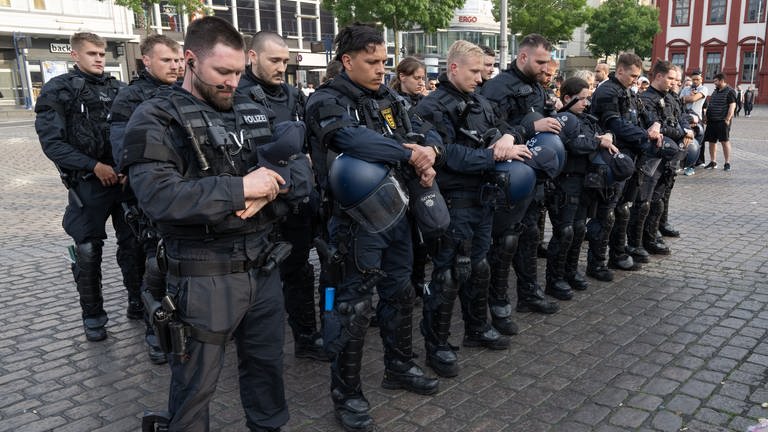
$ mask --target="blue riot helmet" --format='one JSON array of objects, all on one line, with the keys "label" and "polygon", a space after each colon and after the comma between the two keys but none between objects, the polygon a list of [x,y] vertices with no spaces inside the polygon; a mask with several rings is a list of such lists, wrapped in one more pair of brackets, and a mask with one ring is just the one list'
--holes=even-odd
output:
[{"label": "blue riot helmet", "polygon": [[684,167],[693,167],[698,159],[698,155],[700,151],[700,144],[697,139],[693,139],[688,145],[685,150],[685,156],[683,162]]},{"label": "blue riot helmet", "polygon": [[663,140],[662,146],[658,150],[658,157],[666,161],[671,161],[677,158],[681,151],[681,146],[671,138],[665,136]]},{"label": "blue riot helmet", "polygon": [[635,165],[633,159],[623,153],[612,154],[606,149],[600,149],[592,156],[591,160],[592,164],[598,166],[598,172],[605,174],[605,185],[609,186],[617,182],[625,181],[633,175],[635,169]]},{"label": "blue riot helmet", "polygon": [[559,135],[547,132],[541,132],[536,134],[525,143],[532,154],[532,158],[525,160],[526,164],[551,178],[557,177],[562,171],[565,165],[566,159],[566,153],[565,148]]},{"label": "blue riot helmet", "polygon": [[335,199],[343,210],[363,228],[368,231],[374,233],[385,231],[400,220],[403,216],[408,203],[408,197],[390,169],[384,163],[370,163],[346,154],[340,154],[333,162],[330,168],[328,179],[329,185]]},{"label": "blue riot helmet", "polygon": [[532,195],[536,184],[536,174],[533,168],[523,162],[516,160],[497,162],[495,165],[497,184],[502,190],[509,204],[514,205],[526,199]]}]

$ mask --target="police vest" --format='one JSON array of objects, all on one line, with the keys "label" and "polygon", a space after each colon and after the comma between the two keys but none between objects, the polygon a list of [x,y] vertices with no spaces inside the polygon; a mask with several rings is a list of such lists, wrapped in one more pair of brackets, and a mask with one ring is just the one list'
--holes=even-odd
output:
[{"label": "police vest", "polygon": [[[172,89],[163,89],[157,96],[169,102],[172,109],[169,113],[184,129],[185,137],[177,137],[173,142],[175,152],[183,159],[179,165],[184,177],[189,178],[223,175],[244,176],[258,164],[257,147],[271,141],[270,112],[243,96],[234,96],[232,111],[225,113],[216,111],[207,105],[197,101],[194,97]],[[287,213],[287,208],[278,208],[282,204],[275,200],[253,217],[246,220],[233,216],[216,225],[190,226],[181,226],[170,224],[158,224],[159,231],[164,235],[170,235],[176,238],[203,239],[207,236],[217,237],[229,234],[238,234],[262,231],[266,224],[276,221],[280,217]]]},{"label": "police vest", "polygon": [[490,143],[482,142],[483,134],[490,128],[494,127],[494,115],[492,106],[486,99],[473,94],[469,94],[463,97],[454,91],[439,88],[434,92],[439,102],[439,112],[421,113],[424,117],[430,120],[438,131],[445,137],[447,135],[440,129],[444,127],[444,123],[440,117],[444,115],[449,117],[454,129],[455,143],[472,148],[486,148]]},{"label": "police vest", "polygon": [[506,92],[508,105],[506,109],[507,120],[510,124],[519,125],[523,117],[532,112],[536,112],[544,116],[548,116],[552,114],[551,109],[546,105],[547,97],[543,88],[538,83],[528,84],[520,78],[513,69],[504,72],[494,79],[499,79]]},{"label": "police vest", "polygon": [[668,93],[662,94],[652,87],[649,88],[639,96],[643,103],[644,109],[655,113],[657,119],[661,125],[661,132],[664,136],[668,137],[677,142],[683,139],[684,132],[680,126],[678,118],[675,108],[676,104],[667,97]]},{"label": "police vest", "polygon": [[107,77],[98,84],[88,81],[75,73],[68,73],[64,78],[63,85],[72,93],[72,99],[68,106],[60,107],[66,120],[66,133],[68,142],[78,150],[99,161],[109,165],[114,164],[109,137],[109,120],[111,104],[119,90],[125,84],[112,77]]},{"label": "police vest", "polygon": [[[327,174],[331,163],[336,154],[327,148],[327,141],[334,132],[343,128],[363,125],[385,136],[405,142],[405,138],[411,131],[410,120],[402,98],[392,90],[383,86],[376,92],[365,92],[343,77],[338,77],[321,85],[320,90],[325,88],[333,90],[333,96],[318,102],[317,110],[305,120],[311,132],[310,138],[311,154],[319,186],[323,190],[327,190]],[[322,97],[318,94],[312,97]]]}]

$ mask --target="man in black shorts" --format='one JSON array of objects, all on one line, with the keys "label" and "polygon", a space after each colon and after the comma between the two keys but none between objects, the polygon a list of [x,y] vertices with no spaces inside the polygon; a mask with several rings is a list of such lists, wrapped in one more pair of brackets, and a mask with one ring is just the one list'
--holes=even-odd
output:
[{"label": "man in black shorts", "polygon": [[722,144],[724,157],[724,171],[730,171],[731,167],[730,163],[731,145],[729,139],[729,133],[736,106],[736,95],[732,88],[728,86],[722,73],[718,73],[714,77],[715,89],[711,96],[708,108],[706,112],[707,122],[707,127],[705,132],[704,141],[709,143],[710,162],[704,169],[712,169],[717,168],[716,155],[718,141]]}]

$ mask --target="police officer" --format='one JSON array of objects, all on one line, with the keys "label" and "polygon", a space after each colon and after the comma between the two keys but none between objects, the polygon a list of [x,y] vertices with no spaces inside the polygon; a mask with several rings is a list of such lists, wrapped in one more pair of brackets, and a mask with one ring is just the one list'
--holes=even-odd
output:
[{"label": "police officer", "polygon": [[[609,74],[609,80],[600,85],[593,94],[591,113],[598,118],[600,126],[615,137],[615,144],[621,152],[633,158],[643,159],[655,154],[653,147],[661,144],[660,123],[653,123],[646,129],[641,126],[639,117],[637,100],[630,89],[640,75],[642,68],[642,60],[634,53],[624,53],[619,56],[615,73]],[[587,274],[599,280],[607,281],[613,279],[613,274],[606,266],[606,254],[609,242],[611,247],[609,266],[625,270],[638,269],[630,255],[626,251],[626,231],[629,218],[630,193],[626,198],[622,198],[626,182],[615,182],[606,193],[607,201],[598,204],[595,215],[587,224],[587,237],[589,242]]]},{"label": "police officer", "polygon": [[228,22],[212,16],[195,20],[189,27],[184,42],[187,71],[182,86],[169,88],[138,108],[127,125],[125,166],[129,169],[130,181],[141,207],[156,226],[164,242],[157,255],[161,269],[166,269],[167,293],[161,307],[152,311],[156,319],[160,312],[172,316],[169,327],[171,377],[168,418],[151,425],[166,427],[171,431],[209,430],[208,406],[222,368],[226,341],[233,337],[237,348],[240,386],[247,427],[253,431],[275,431],[288,421],[283,382],[284,307],[277,268],[288,252],[286,244],[272,244],[269,236],[275,222],[297,201],[308,196],[309,161],[301,155],[303,124],[291,123],[276,127],[273,135],[281,138],[273,142],[268,111],[234,92],[245,64],[243,38]]},{"label": "police officer", "polygon": [[486,313],[490,270],[486,256],[491,242],[492,208],[494,195],[482,196],[487,182],[483,176],[495,170],[495,161],[530,157],[530,152],[525,145],[514,145],[523,138],[505,134],[492,144],[483,138],[484,133],[499,123],[491,105],[485,98],[474,92],[482,81],[484,51],[468,41],[459,40],[452,44],[447,53],[447,71],[438,78],[440,85],[414,109],[421,118],[433,124],[443,139],[445,163],[437,169],[437,178],[441,192],[450,210],[450,225],[446,234],[441,240],[433,258],[433,270],[432,281],[424,297],[422,331],[424,335],[427,355],[426,363],[440,376],[449,377],[458,375],[457,356],[448,341],[453,304],[458,292],[465,326],[464,346],[482,346],[491,349],[506,349],[509,345],[509,338],[503,336],[489,324]]},{"label": "police officer", "polygon": [[[298,204],[280,224],[281,238],[292,245],[291,254],[281,266],[281,275],[288,321],[294,337],[294,356],[301,358],[309,358],[317,360],[329,360],[323,349],[322,339],[316,329],[315,302],[314,268],[309,262],[309,253],[314,235],[314,217],[319,198],[314,193],[309,200]],[[238,92],[271,109],[275,115],[275,122],[303,120],[304,112],[304,95],[295,88],[285,83],[284,78],[285,69],[290,58],[287,43],[276,33],[262,30],[253,36],[248,54],[250,62],[238,86]]]},{"label": "police officer", "polygon": [[[119,92],[112,105],[111,116],[110,138],[114,157],[119,172],[121,172],[124,144],[125,127],[131,115],[141,103],[153,97],[160,87],[175,83],[179,77],[178,68],[182,61],[178,54],[180,47],[178,43],[167,36],[154,34],[145,38],[140,47],[145,68],[137,78]],[[159,237],[147,217],[139,211],[133,197],[126,212],[127,222],[131,225],[134,233],[143,247],[145,263],[145,269],[143,279],[143,290],[148,292],[159,301],[165,295],[165,282],[164,275],[157,266],[156,253]],[[146,317],[146,329],[145,340],[147,344],[150,361],[155,364],[162,364],[166,362],[166,356],[160,347],[148,317]]]},{"label": "police officer", "polygon": [[665,199],[674,182],[676,168],[685,148],[693,139],[693,131],[684,127],[681,121],[682,114],[678,97],[671,92],[678,79],[678,72],[670,61],[657,60],[652,69],[652,78],[649,88],[639,96],[644,105],[648,118],[661,124],[661,134],[673,141],[674,146],[663,153],[669,156],[660,165],[646,186],[647,190],[639,195],[647,196],[647,201],[641,202],[636,201],[630,214],[635,215],[635,207],[639,208],[637,214],[648,213],[644,221],[639,217],[631,217],[629,241],[630,246],[640,245],[650,254],[668,255],[670,251],[657,232],[660,220],[664,211]]},{"label": "police officer", "polygon": [[[336,38],[336,58],[342,62],[344,69],[341,74],[321,86],[308,100],[306,117],[311,133],[312,157],[323,194],[331,196],[334,207],[329,226],[331,241],[342,257],[334,302],[325,304],[324,323],[324,340],[327,350],[334,355],[331,367],[331,392],[336,415],[346,430],[369,431],[374,427],[369,404],[361,391],[360,372],[365,333],[372,314],[372,289],[377,286],[380,299],[376,311],[383,341],[385,370],[382,386],[391,389],[401,388],[419,394],[433,394],[438,391],[438,380],[427,377],[413,359],[411,325],[414,293],[409,279],[413,260],[410,227],[406,218],[394,217],[381,226],[365,224],[358,216],[365,209],[352,206],[346,193],[357,192],[358,182],[349,182],[343,190],[329,190],[329,173],[343,168],[349,156],[375,168],[391,167],[401,173],[412,168],[424,186],[431,186],[435,173],[433,167],[438,151],[433,148],[395,138],[406,136],[408,117],[397,95],[383,84],[387,56],[385,42],[379,30],[368,25],[352,25],[340,30]],[[385,180],[387,184],[375,190],[370,197],[377,198],[379,191],[399,194],[401,180]],[[329,152],[344,153],[343,157],[334,161]],[[361,169],[360,178],[364,178],[369,170]]]},{"label": "police officer", "polygon": [[562,173],[550,183],[552,187],[547,196],[547,207],[552,225],[552,237],[549,242],[546,271],[546,282],[549,290],[565,293],[574,290],[585,290],[589,287],[586,279],[578,270],[578,264],[582,243],[586,230],[587,206],[588,200],[583,197],[585,176],[590,168],[590,156],[599,148],[605,148],[612,154],[618,153],[618,149],[613,145],[613,136],[609,133],[601,133],[588,113],[590,89],[588,82],[580,78],[572,77],[564,81],[560,89],[561,99],[566,111],[556,116],[563,124],[562,135],[567,154],[565,166]]},{"label": "police officer", "polygon": [[63,227],[75,242],[72,269],[79,295],[86,338],[90,341],[99,341],[108,337],[105,328],[108,318],[103,306],[101,279],[101,266],[103,241],[107,236],[104,225],[111,215],[118,245],[117,258],[128,294],[127,316],[131,319],[142,319],[143,311],[140,295],[141,275],[144,269],[140,245],[122,216],[121,202],[126,198],[121,191],[121,176],[115,172],[109,137],[108,119],[110,107],[118,91],[125,84],[104,73],[106,41],[95,33],[74,33],[70,40],[72,48],[71,55],[75,62],[74,71],[56,77],[45,84],[34,108],[37,113],[35,125],[44,153],[57,166],[69,191],[69,202],[63,218]]},{"label": "police officer", "polygon": [[[396,76],[390,81],[390,85],[403,99],[409,111],[416,106],[424,98],[425,90],[426,65],[416,57],[409,56],[402,59],[395,70]],[[412,225],[412,240],[414,248],[414,259],[411,277],[411,282],[414,287],[416,296],[421,297],[426,287],[426,276],[425,269],[430,257],[428,249],[423,237],[414,224],[413,215],[409,214]]]},{"label": "police officer", "polygon": [[[493,324],[497,329],[504,328],[511,334],[516,333],[516,327],[511,320],[511,307],[507,293],[510,264],[514,258],[514,266],[517,277],[517,311],[522,312],[556,313],[559,308],[557,304],[547,299],[537,281],[536,257],[539,240],[538,220],[543,200],[543,182],[537,185],[537,195],[528,206],[517,206],[513,209],[499,209],[494,213],[493,230],[493,244],[489,254],[489,263],[492,270],[489,303]],[[552,45],[540,34],[529,34],[520,42],[518,55],[512,66],[483,85],[481,94],[496,104],[502,118],[511,125],[512,130],[527,140],[539,132],[559,133],[562,125],[554,118],[549,116],[555,112],[548,102],[546,91],[541,83],[548,72]]]}]

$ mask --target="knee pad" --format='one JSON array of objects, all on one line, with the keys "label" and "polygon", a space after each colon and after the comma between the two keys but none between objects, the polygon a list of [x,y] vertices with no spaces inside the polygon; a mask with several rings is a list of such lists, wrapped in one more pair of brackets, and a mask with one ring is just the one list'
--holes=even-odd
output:
[{"label": "knee pad", "polygon": [[503,236],[500,240],[500,246],[503,252],[510,254],[514,254],[517,248],[518,243],[519,239],[519,233],[512,234],[507,234]]},{"label": "knee pad", "polygon": [[356,302],[341,302],[334,309],[323,314],[323,327],[322,331],[323,335],[324,347],[327,352],[334,354],[340,353],[350,340],[362,340],[368,328],[373,311],[371,299],[367,298]]},{"label": "knee pad", "polygon": [[398,309],[412,308],[413,304],[413,300],[415,296],[415,292],[413,286],[410,281],[405,284],[391,296],[388,300],[389,303]]},{"label": "knee pad", "polygon": [[103,241],[92,241],[94,242],[89,242],[77,244],[75,248],[76,250],[76,259],[78,263],[85,263],[89,262],[100,261],[102,255]]},{"label": "knee pad", "polygon": [[586,225],[584,220],[577,220],[579,221],[574,221],[572,226],[573,232],[573,238],[576,239],[583,237],[586,231]]},{"label": "knee pad", "polygon": [[569,225],[561,227],[558,231],[562,244],[570,244],[573,240],[574,235],[574,231],[573,226]]},{"label": "knee pad", "polygon": [[490,276],[490,266],[486,258],[483,259],[473,264],[472,269],[472,277],[481,277],[486,278]]},{"label": "knee pad", "polygon": [[628,219],[630,215],[630,203],[628,202],[623,202],[625,203],[620,203],[616,206],[614,211],[615,219]]},{"label": "knee pad", "polygon": [[615,223],[616,219],[616,214],[612,211],[611,211],[606,214],[605,221],[607,226],[602,229],[610,231]]},{"label": "knee pad", "polygon": [[644,201],[634,204],[637,208],[637,213],[642,215],[646,215],[649,213],[650,209],[650,202],[648,201]]},{"label": "knee pad", "polygon": [[436,297],[436,301],[437,305],[452,302],[455,298],[458,291],[458,285],[453,278],[451,269],[447,269],[437,273],[434,277],[430,286],[436,285],[435,286],[431,296]]}]

